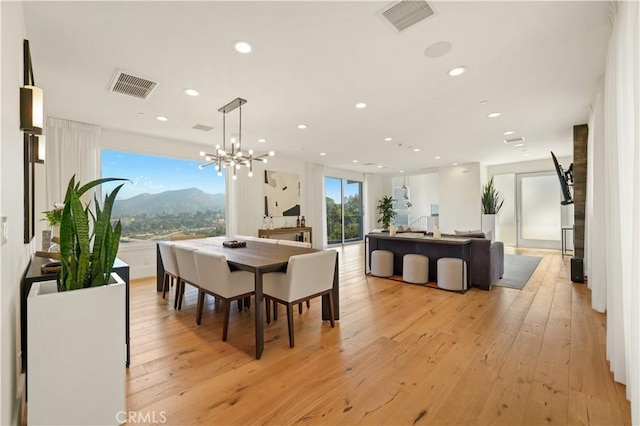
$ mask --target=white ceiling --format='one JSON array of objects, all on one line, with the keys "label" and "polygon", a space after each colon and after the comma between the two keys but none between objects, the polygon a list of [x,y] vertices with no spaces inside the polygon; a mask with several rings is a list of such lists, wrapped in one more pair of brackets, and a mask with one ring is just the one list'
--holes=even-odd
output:
[{"label": "white ceiling", "polygon": [[[222,115],[217,109],[238,96],[249,101],[243,108],[243,146],[258,151],[275,150],[279,157],[363,172],[397,174],[401,170],[412,173],[457,162],[504,163],[548,158],[551,149],[559,156],[572,155],[572,126],[586,122],[598,78],[603,75],[608,37],[609,2],[430,2],[437,14],[398,34],[378,13],[391,2],[311,2],[46,2],[25,3],[27,33],[30,40],[36,83],[45,90],[46,115],[97,124],[101,126],[214,146],[222,140]],[[116,68],[157,81],[159,86],[146,101],[106,91]],[[452,51],[441,58],[428,58],[423,51],[439,40],[452,43]],[[511,137],[525,136],[528,153],[502,142],[506,130],[516,131]],[[238,54],[231,45],[238,40],[248,41],[253,47],[251,54]],[[446,71],[463,64],[469,71],[458,77],[450,77]],[[198,123],[216,127],[208,133],[190,128]],[[202,94],[196,98],[184,95],[184,88],[196,88]],[[197,155],[196,148],[185,143],[185,155]],[[226,123],[233,130],[236,117],[231,112]],[[499,118],[486,118],[493,110],[503,113]],[[367,109],[355,109],[356,102],[367,102]],[[155,120],[157,114],[169,117],[168,123]],[[298,123],[308,124],[308,130],[298,130]]]}]

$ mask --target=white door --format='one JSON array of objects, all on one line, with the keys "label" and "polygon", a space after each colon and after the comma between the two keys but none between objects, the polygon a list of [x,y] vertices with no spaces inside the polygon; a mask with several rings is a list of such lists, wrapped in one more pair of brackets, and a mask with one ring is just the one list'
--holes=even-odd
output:
[{"label": "white door", "polygon": [[538,173],[517,174],[517,193],[518,205],[517,214],[518,246],[541,248],[560,249],[561,243],[561,196],[556,172],[540,172]]}]

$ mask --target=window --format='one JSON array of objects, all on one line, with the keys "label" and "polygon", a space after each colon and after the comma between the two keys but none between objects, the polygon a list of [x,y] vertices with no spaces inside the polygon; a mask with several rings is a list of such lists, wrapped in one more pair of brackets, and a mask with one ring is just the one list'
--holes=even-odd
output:
[{"label": "window", "polygon": [[[102,150],[102,177],[120,177],[130,179],[132,183],[126,183],[117,196],[112,213],[112,220],[120,219],[122,224],[122,242],[168,239],[172,236],[202,234],[209,236],[226,235],[225,218],[225,175],[219,177],[213,167],[199,169],[196,161],[109,150]],[[110,182],[103,185],[103,191],[111,192],[120,182]]]},{"label": "window", "polygon": [[340,244],[345,242],[358,241],[363,240],[362,187],[362,182],[344,179],[329,177],[325,177],[326,204],[327,224],[327,238],[328,244]]}]

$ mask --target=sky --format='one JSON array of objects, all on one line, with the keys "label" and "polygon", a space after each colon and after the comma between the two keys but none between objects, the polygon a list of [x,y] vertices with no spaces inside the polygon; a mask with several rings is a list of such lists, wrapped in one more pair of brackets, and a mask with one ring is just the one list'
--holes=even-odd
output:
[{"label": "sky", "polygon": [[[119,192],[118,199],[127,199],[143,193],[157,194],[165,191],[191,188],[196,187],[209,194],[225,193],[225,179],[224,174],[219,177],[214,167],[210,166],[203,169],[197,168],[202,162],[118,151],[102,150],[102,177],[120,177],[130,179],[134,184],[127,183]],[[102,185],[105,191],[110,192],[118,183]]]},{"label": "sky", "polygon": [[[326,177],[325,180],[325,191],[326,197],[333,199],[337,204],[341,204],[341,191],[342,179],[338,178]],[[358,194],[360,186],[356,182],[349,180],[345,180],[345,197],[347,197]]]}]

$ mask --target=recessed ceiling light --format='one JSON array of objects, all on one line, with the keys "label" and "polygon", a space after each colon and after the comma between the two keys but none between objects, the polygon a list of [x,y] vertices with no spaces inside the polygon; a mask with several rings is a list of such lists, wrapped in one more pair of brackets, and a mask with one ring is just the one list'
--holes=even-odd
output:
[{"label": "recessed ceiling light", "polygon": [[297,127],[299,129],[306,129],[308,126],[305,124],[298,124]]},{"label": "recessed ceiling light", "polygon": [[511,130],[507,131],[506,131],[502,134],[506,135],[510,135],[515,133],[515,131]]},{"label": "recessed ceiling light", "polygon": [[499,112],[493,112],[486,115],[490,118],[495,118],[501,115],[501,113]]},{"label": "recessed ceiling light", "polygon": [[516,147],[521,147],[525,145],[524,143],[519,143],[514,146]]},{"label": "recessed ceiling light", "polygon": [[357,163],[359,161],[357,160],[352,160],[353,163]]},{"label": "recessed ceiling light", "polygon": [[155,118],[159,121],[165,122],[168,121],[168,118],[164,116],[158,116]]},{"label": "recessed ceiling light", "polygon": [[447,72],[449,76],[458,76],[464,74],[467,70],[467,68],[463,66],[459,66],[450,70]]},{"label": "recessed ceiling light", "polygon": [[326,153],[325,152],[321,152],[320,155],[321,156],[326,156]]},{"label": "recessed ceiling light", "polygon": [[488,103],[486,102],[488,101],[484,100],[479,103],[482,105],[484,105]]},{"label": "recessed ceiling light", "polygon": [[530,153],[526,152],[525,154],[524,152],[524,156],[530,156]]},{"label": "recessed ceiling light", "polygon": [[413,151],[415,152],[419,152],[420,150],[420,148],[414,148]]},{"label": "recessed ceiling light", "polygon": [[356,104],[355,107],[359,109],[363,109],[367,107],[367,104],[363,102],[360,102]]},{"label": "recessed ceiling light", "polygon": [[392,139],[391,137],[390,137],[386,137],[384,140],[388,142],[393,140]]},{"label": "recessed ceiling light", "polygon": [[459,164],[456,162],[452,164],[454,165],[452,166],[456,166]]},{"label": "recessed ceiling light", "polygon": [[257,140],[259,141],[257,142],[261,143],[265,143],[266,141],[266,139],[262,138]]},{"label": "recessed ceiling light", "polygon": [[378,165],[377,168],[383,168],[383,166],[382,165]]},{"label": "recessed ceiling light", "polygon": [[400,173],[404,173],[405,171],[404,170],[400,170]]},{"label": "recessed ceiling light", "polygon": [[237,41],[233,43],[234,49],[240,53],[248,53],[252,51],[252,49],[251,45],[246,42],[242,41]]},{"label": "recessed ceiling light", "polygon": [[441,158],[440,156],[436,156],[436,157],[433,158],[437,160]]},{"label": "recessed ceiling light", "polygon": [[190,96],[192,96],[194,97],[199,95],[199,93],[197,90],[190,88],[184,90],[184,93]]}]

